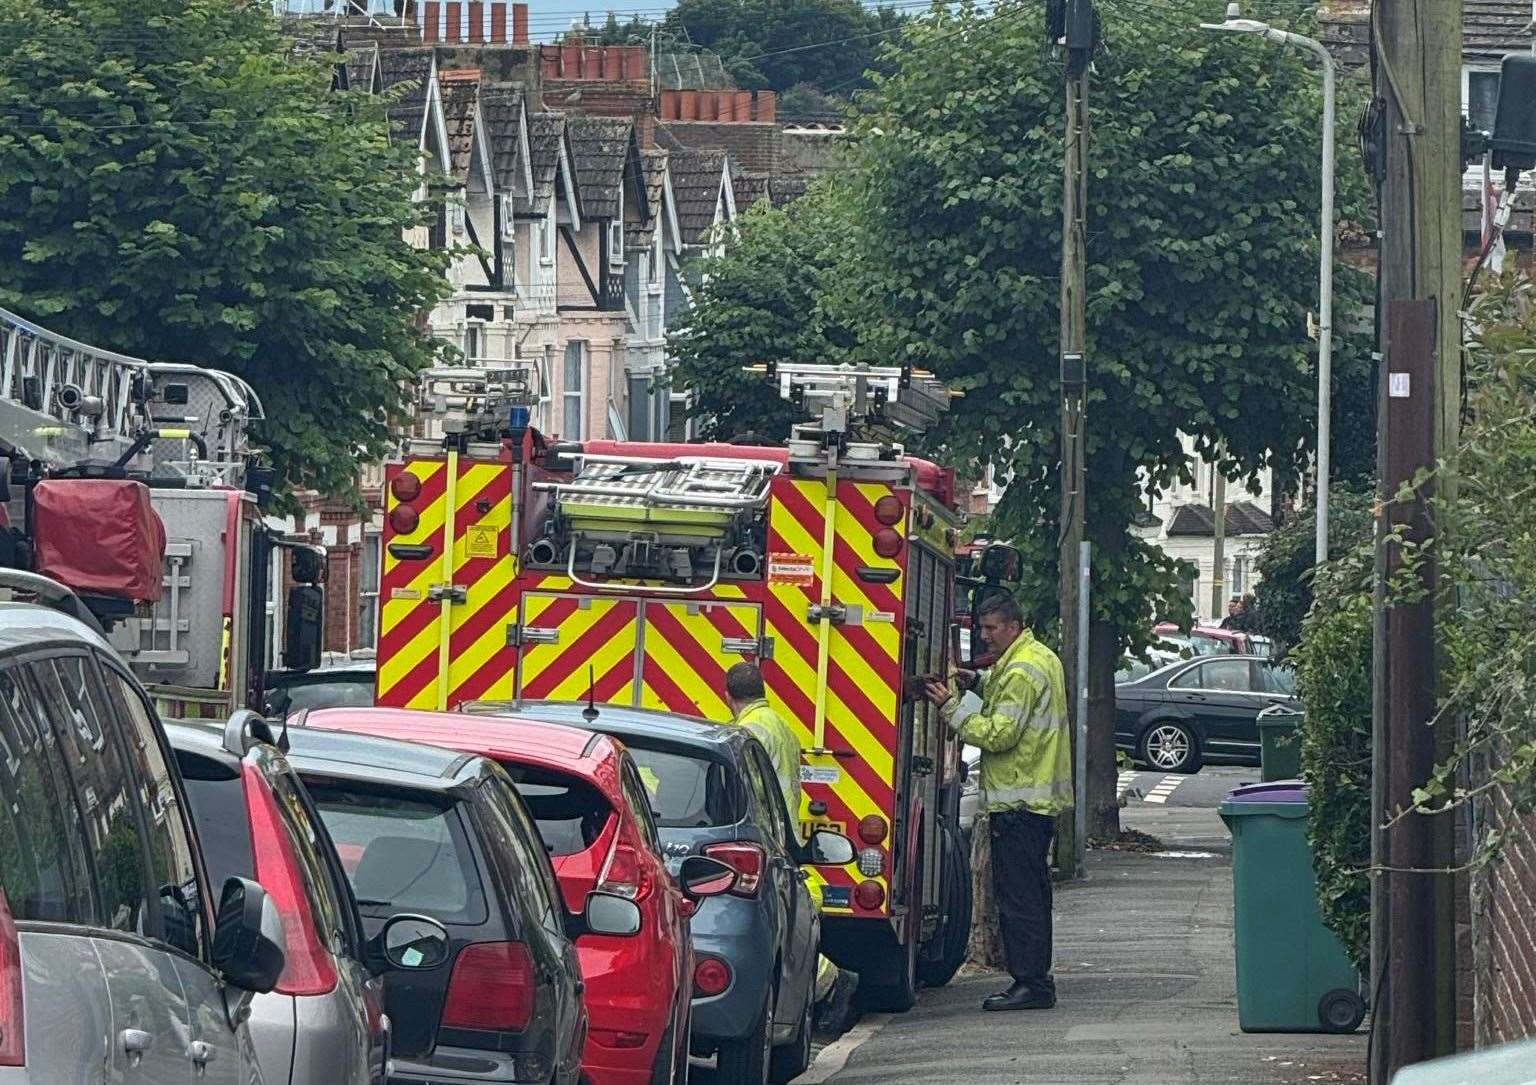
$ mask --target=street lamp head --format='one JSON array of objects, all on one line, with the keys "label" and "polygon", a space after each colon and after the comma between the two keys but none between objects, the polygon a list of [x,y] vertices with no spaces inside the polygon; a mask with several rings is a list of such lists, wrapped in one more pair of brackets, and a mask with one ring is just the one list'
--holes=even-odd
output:
[{"label": "street lamp head", "polygon": [[1221,23],[1200,23],[1202,29],[1214,31],[1267,34],[1272,29],[1268,24],[1255,20],[1242,17],[1240,3],[1232,2],[1227,5],[1225,20]]}]

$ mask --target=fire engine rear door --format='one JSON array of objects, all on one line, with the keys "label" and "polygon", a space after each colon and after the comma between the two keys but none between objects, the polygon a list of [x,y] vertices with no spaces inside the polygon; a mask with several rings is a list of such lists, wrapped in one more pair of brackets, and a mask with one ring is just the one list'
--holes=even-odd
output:
[{"label": "fire engine rear door", "polygon": [[579,701],[587,698],[590,684],[597,702],[630,705],[635,704],[636,651],[638,600],[553,592],[527,592],[522,597],[515,638],[520,644],[517,672],[518,698]]},{"label": "fire engine rear door", "polygon": [[762,615],[759,604],[741,601],[651,599],[644,600],[639,650],[641,654],[639,704],[723,721],[731,717],[724,699],[724,674],[730,666],[743,660],[760,660],[763,647]]}]

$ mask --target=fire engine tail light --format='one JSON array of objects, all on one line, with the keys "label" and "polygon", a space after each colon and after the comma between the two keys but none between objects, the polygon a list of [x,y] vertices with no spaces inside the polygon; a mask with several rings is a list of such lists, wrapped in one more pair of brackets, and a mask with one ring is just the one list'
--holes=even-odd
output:
[{"label": "fire engine tail light", "polygon": [[855,888],[853,894],[855,903],[861,908],[868,910],[877,910],[883,906],[885,899],[885,889],[881,883],[871,880],[861,881]]},{"label": "fire engine tail light", "polygon": [[893,527],[900,522],[903,512],[902,501],[894,495],[888,494],[878,499],[874,506],[874,516],[879,523],[888,527]]},{"label": "fire engine tail light", "polygon": [[717,957],[700,955],[696,962],[693,979],[694,997],[711,997],[724,993],[730,986],[733,980],[733,973],[728,963]]},{"label": "fire engine tail light", "polygon": [[421,493],[421,481],[417,475],[408,471],[404,471],[395,476],[390,483],[390,492],[398,502],[405,503],[415,500]]},{"label": "fire engine tail light", "polygon": [[885,841],[889,828],[888,824],[884,818],[877,814],[869,814],[858,823],[858,837],[864,843],[871,846],[879,845]]},{"label": "fire engine tail light", "polygon": [[392,509],[388,517],[390,526],[393,532],[398,535],[411,535],[419,525],[420,517],[416,510],[409,505],[399,504]]},{"label": "fire engine tail light", "polygon": [[873,548],[875,553],[883,558],[892,559],[898,556],[903,546],[903,540],[901,534],[892,528],[887,527],[880,530],[873,537]]},{"label": "fire engine tail light", "polygon": [[883,850],[877,847],[866,847],[859,852],[857,858],[857,865],[860,872],[867,877],[874,877],[883,873],[885,860]]}]

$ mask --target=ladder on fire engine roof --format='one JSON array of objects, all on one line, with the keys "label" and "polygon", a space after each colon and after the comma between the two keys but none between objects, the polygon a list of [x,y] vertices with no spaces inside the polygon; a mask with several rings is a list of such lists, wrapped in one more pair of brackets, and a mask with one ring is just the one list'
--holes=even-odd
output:
[{"label": "ladder on fire engine roof", "polygon": [[777,363],[747,367],[747,371],[766,375],[777,382],[781,395],[802,407],[808,416],[817,420],[822,430],[847,434],[858,428],[896,427],[922,433],[936,423],[941,413],[949,411],[951,398],[962,394],[948,389],[930,373],[909,367],[860,364]]},{"label": "ladder on fire engine roof", "polygon": [[[248,452],[247,423],[264,417],[259,398],[246,382],[230,374],[193,365],[152,362],[97,348],[52,332],[0,308],[0,439],[16,453],[53,467],[116,464],[124,457],[142,454],[156,465],[165,464],[192,481],[239,483]],[[201,443],[197,456],[187,460],[183,447],[186,442]],[[155,401],[157,383],[176,390]],[[179,411],[174,417],[151,414],[168,406]]]}]

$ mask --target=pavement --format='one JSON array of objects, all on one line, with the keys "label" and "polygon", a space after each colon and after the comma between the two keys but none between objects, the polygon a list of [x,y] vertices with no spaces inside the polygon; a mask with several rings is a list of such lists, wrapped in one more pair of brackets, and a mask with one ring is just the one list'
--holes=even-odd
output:
[{"label": "pavement", "polygon": [[[1191,777],[1142,772],[1122,775],[1123,825],[1161,838],[1165,851],[1153,854],[1102,850],[1089,852],[1087,879],[1059,887],[1056,903],[1058,1008],[1048,1011],[990,1015],[979,1010],[980,999],[1006,985],[1005,976],[964,971],[946,988],[922,992],[917,1008],[906,1014],[869,1016],[842,1038],[829,1038],[798,1085],[1013,1085],[1300,1085],[1363,1082],[1366,1035],[1245,1034],[1238,1030],[1233,962],[1230,839],[1214,808],[1228,789],[1258,779],[1257,769],[1212,766]],[[693,1077],[697,1085],[728,1085],[702,1066]]]}]

